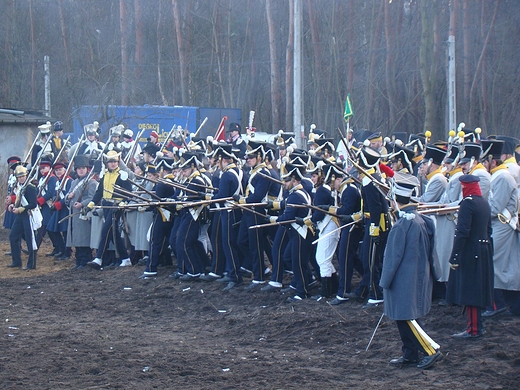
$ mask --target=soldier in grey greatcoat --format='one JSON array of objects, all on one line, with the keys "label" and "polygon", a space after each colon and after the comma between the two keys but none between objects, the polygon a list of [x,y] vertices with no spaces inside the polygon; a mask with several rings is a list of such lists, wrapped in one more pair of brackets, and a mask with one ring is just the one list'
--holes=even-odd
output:
[{"label": "soldier in grey greatcoat", "polygon": [[75,256],[76,262],[73,269],[79,269],[85,267],[87,263],[91,260],[91,250],[90,246],[91,234],[91,224],[90,220],[83,211],[92,198],[97,188],[97,183],[88,172],[91,167],[88,156],[84,155],[79,155],[74,158],[74,167],[77,177],[71,184],[70,191],[66,197],[70,212],[72,216],[70,219],[67,230],[67,245],[70,247],[75,247]]},{"label": "soldier in grey greatcoat", "polygon": [[519,195],[515,180],[501,159],[504,141],[500,140],[482,140],[482,149],[487,153],[482,157],[483,165],[491,174],[491,188],[488,200],[491,210],[492,235],[494,251],[493,259],[494,267],[494,289],[495,305],[481,315],[485,317],[491,317],[506,310],[508,305],[512,314],[520,315],[520,263],[518,259],[520,248],[518,225]]},{"label": "soldier in grey greatcoat", "polygon": [[[417,213],[417,204],[410,204],[410,197],[417,183],[394,182],[392,190],[393,198],[393,205],[396,210],[397,220],[392,227],[389,233],[383,259],[383,267],[380,282],[385,300],[383,313],[396,322],[403,344],[401,357],[391,360],[390,364],[399,366],[415,364],[418,368],[425,369],[429,368],[441,357],[440,346],[428,336],[417,320],[428,313],[430,309],[433,284],[434,233],[435,229],[431,219]],[[419,351],[423,354],[423,358],[419,361]]]}]

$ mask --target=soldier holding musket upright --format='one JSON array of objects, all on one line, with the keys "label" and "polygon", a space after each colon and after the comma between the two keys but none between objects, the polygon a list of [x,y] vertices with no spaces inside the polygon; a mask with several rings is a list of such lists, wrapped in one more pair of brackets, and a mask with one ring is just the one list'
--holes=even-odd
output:
[{"label": "soldier holding musket upright", "polygon": [[16,167],[14,174],[17,179],[17,184],[13,191],[16,196],[15,201],[8,206],[9,210],[15,214],[15,219],[11,228],[9,237],[12,255],[12,263],[6,267],[13,268],[18,268],[22,266],[21,255],[21,241],[23,237],[26,241],[29,254],[27,265],[24,269],[27,270],[36,269],[36,245],[33,228],[31,224],[30,215],[31,211],[37,207],[36,198],[36,188],[31,184],[25,182],[29,179],[27,175],[27,169],[21,165]]},{"label": "soldier holding musket upright", "polygon": [[[55,194],[57,179],[51,168],[53,164],[51,160],[41,160],[39,166],[40,179],[39,179],[37,187],[37,202],[40,207],[43,218],[42,227],[38,230],[36,242],[38,246],[40,246],[47,231],[47,226],[51,216],[50,204],[52,204]],[[49,237],[53,245],[53,251],[45,256],[51,257],[55,256],[59,257],[63,254],[59,250],[59,245],[55,241],[52,233]]]},{"label": "soldier holding musket upright", "polygon": [[91,232],[91,224],[90,220],[86,215],[86,207],[92,199],[96,191],[97,183],[89,172],[91,166],[88,155],[78,155],[73,160],[76,178],[71,184],[70,189],[66,197],[66,201],[72,215],[68,224],[67,231],[67,246],[75,248],[75,265],[72,269],[83,269],[91,259],[91,250],[90,246]]},{"label": "soldier holding musket upright", "polygon": [[52,200],[51,209],[51,214],[47,228],[49,235],[54,243],[56,243],[58,254],[54,256],[59,260],[66,260],[70,258],[71,252],[70,245],[67,249],[66,240],[66,236],[68,221],[63,219],[68,215],[68,209],[65,204],[65,197],[71,187],[72,180],[68,174],[67,166],[62,162],[58,162],[53,165],[53,170],[57,178],[55,190],[55,195]]}]

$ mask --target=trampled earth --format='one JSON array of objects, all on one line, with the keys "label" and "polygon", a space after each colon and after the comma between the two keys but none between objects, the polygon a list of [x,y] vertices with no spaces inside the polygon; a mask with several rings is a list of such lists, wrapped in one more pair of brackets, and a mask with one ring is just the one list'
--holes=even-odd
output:
[{"label": "trampled earth", "polygon": [[475,340],[454,340],[449,336],[464,329],[465,320],[460,307],[433,305],[430,314],[423,319],[424,328],[441,347],[445,358],[429,370],[420,370],[414,367],[396,368],[387,364],[390,359],[400,356],[400,340],[394,322],[384,317],[367,352],[366,348],[382,312],[382,307],[363,310],[360,302],[347,302],[338,306],[328,305],[327,300],[284,303],[287,297],[278,293],[246,292],[241,287],[226,293],[217,282],[182,282],[169,279],[171,268],[161,268],[157,279],[138,280],[144,268],[136,266],[113,270],[97,271],[90,269],[71,271],[72,261],[58,264],[44,255],[52,250],[46,242],[39,252],[37,270],[29,272],[5,267],[12,259],[2,254],[10,250],[6,230],[0,232],[0,388],[5,389],[186,389],[334,389],[349,388],[378,389],[414,388],[429,389],[517,389],[520,382],[520,318],[504,315],[485,320],[486,336]]}]

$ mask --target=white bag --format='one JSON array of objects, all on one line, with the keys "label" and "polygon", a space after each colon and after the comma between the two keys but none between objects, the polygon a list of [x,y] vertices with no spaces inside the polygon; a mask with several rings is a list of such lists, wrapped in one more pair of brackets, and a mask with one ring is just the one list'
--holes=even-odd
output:
[{"label": "white bag", "polygon": [[43,217],[42,215],[39,207],[34,208],[36,209],[29,210],[30,221],[32,230],[35,231],[42,227]]}]

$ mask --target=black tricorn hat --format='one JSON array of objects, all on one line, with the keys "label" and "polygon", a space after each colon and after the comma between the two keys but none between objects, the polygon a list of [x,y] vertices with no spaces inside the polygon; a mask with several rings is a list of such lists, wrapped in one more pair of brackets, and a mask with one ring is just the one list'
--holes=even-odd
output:
[{"label": "black tricorn hat", "polygon": [[291,132],[287,132],[287,133],[280,130],[276,141],[276,145],[280,148],[285,148],[291,144],[296,142],[294,138],[295,134]]},{"label": "black tricorn hat", "polygon": [[264,158],[266,152],[265,147],[266,143],[264,142],[250,140],[248,143],[246,152],[245,154],[249,156],[252,155],[260,156],[260,157]]},{"label": "black tricorn hat", "polygon": [[202,163],[199,159],[200,154],[193,152],[184,152],[180,158],[179,164],[179,168],[183,169],[186,168],[198,168],[204,165]]},{"label": "black tricorn hat", "polygon": [[358,155],[358,159],[359,163],[362,167],[369,168],[375,167],[379,162],[381,156],[379,152],[374,149],[370,147],[364,147],[359,150]]},{"label": "black tricorn hat", "polygon": [[234,154],[233,150],[233,146],[232,144],[224,143],[219,143],[214,146],[216,149],[214,150],[213,157],[216,159],[222,158],[223,159],[230,159],[237,160],[237,156]]},{"label": "black tricorn hat", "polygon": [[340,177],[343,177],[343,173],[341,168],[336,165],[332,163],[331,164],[327,164],[324,169],[325,171],[325,180],[324,178],[325,183],[328,183],[333,180]]},{"label": "black tricorn hat", "polygon": [[285,165],[285,170],[288,172],[284,174],[281,177],[282,180],[287,181],[293,178],[299,181],[301,181],[302,180],[304,176],[303,172],[305,171],[305,167],[304,166],[294,165],[289,163]]},{"label": "black tricorn hat", "polygon": [[175,160],[172,158],[162,157],[157,164],[156,167],[157,170],[162,169],[169,172],[172,171],[175,164]]},{"label": "black tricorn hat", "polygon": [[413,166],[414,164],[413,159],[415,155],[414,151],[398,144],[394,144],[394,152],[392,155],[391,160],[397,162],[400,158],[404,166],[405,164],[411,173],[412,169],[413,171]]}]

